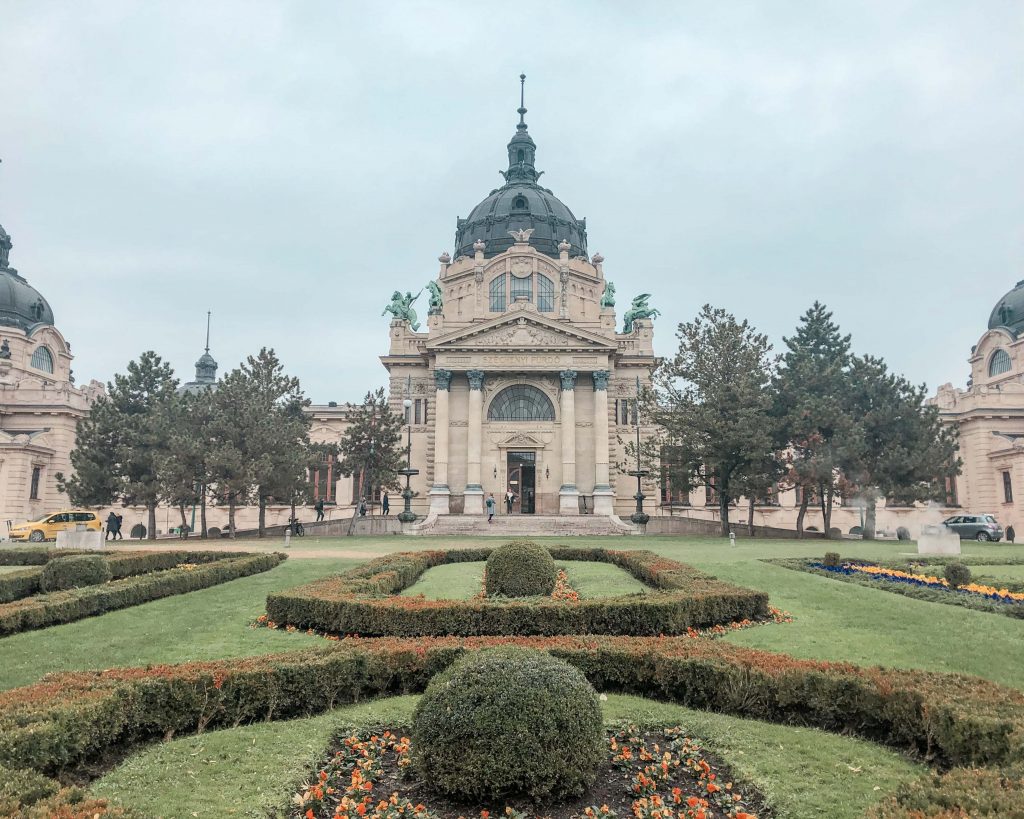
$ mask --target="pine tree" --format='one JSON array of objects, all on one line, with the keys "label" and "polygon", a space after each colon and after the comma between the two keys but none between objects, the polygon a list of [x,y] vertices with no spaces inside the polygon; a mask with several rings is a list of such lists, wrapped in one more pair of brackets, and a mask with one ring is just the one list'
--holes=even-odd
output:
[{"label": "pine tree", "polygon": [[654,372],[654,389],[646,401],[649,416],[663,429],[663,443],[672,449],[679,464],[688,464],[690,485],[712,486],[717,496],[723,535],[729,534],[729,505],[742,494],[744,481],[760,469],[776,449],[772,412],[770,345],[764,335],[755,331],[746,321],[740,322],[725,311],[706,304],[694,321],[678,327],[679,349],[675,356],[662,362]]},{"label": "pine tree", "polygon": [[874,539],[877,498],[897,498],[903,501],[942,500],[945,494],[945,478],[959,471],[960,462],[956,455],[956,431],[940,422],[937,407],[925,403],[927,392],[923,385],[916,387],[903,377],[892,373],[882,359],[864,356],[853,359],[850,372],[852,410],[857,421],[858,445],[847,457],[846,474],[857,486],[865,504],[864,539]]},{"label": "pine tree", "polygon": [[406,454],[402,445],[402,429],[404,422],[402,416],[391,411],[383,387],[375,391],[368,392],[363,402],[353,414],[352,422],[342,435],[339,444],[340,459],[339,470],[343,476],[357,476],[358,496],[363,499],[372,499],[376,491],[382,489],[395,489],[399,488],[398,471],[405,467]]},{"label": "pine tree", "polygon": [[211,478],[211,453],[216,445],[211,428],[213,412],[213,390],[204,389],[194,393],[181,395],[172,405],[169,425],[169,440],[166,454],[162,459],[161,468],[164,484],[164,500],[179,509],[183,528],[191,525],[186,519],[186,507],[200,505],[200,536],[205,539],[207,535],[206,506],[207,491]]},{"label": "pine tree", "polygon": [[81,424],[71,458],[75,473],[69,478],[58,476],[59,486],[67,492],[73,503],[84,505],[105,505],[120,501],[123,505],[144,505],[148,511],[148,538],[156,538],[156,507],[164,495],[165,487],[160,469],[169,451],[170,427],[177,386],[171,367],[154,352],[148,351],[129,364],[125,374],[117,374],[107,388],[107,395],[97,401],[89,415]]},{"label": "pine tree", "polygon": [[788,445],[791,482],[802,489],[797,521],[798,536],[803,537],[803,525],[811,493],[816,493],[821,507],[826,535],[830,532],[832,506],[841,476],[841,468],[856,435],[856,427],[850,404],[850,335],[843,336],[824,305],[816,302],[802,316],[794,337],[783,339],[788,349],[783,356],[775,381],[776,404],[774,412],[780,423],[781,444]]}]

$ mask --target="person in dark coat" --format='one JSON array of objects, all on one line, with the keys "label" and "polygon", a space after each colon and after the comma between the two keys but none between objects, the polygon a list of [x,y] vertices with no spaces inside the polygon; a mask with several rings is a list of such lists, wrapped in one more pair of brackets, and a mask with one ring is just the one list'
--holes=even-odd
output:
[{"label": "person in dark coat", "polygon": [[116,517],[117,521],[117,525],[115,531],[115,540],[118,539],[123,540],[123,534],[122,530],[123,524],[123,517],[121,514],[117,514]]},{"label": "person in dark coat", "polygon": [[106,523],[106,533],[105,540],[116,539],[120,528],[120,519],[112,510],[108,516]]},{"label": "person in dark coat", "polygon": [[381,504],[382,514],[385,516],[389,514],[390,507],[389,496],[386,490],[383,494]]},{"label": "person in dark coat", "polygon": [[314,508],[316,512],[316,521],[319,522],[324,520],[324,508],[325,504],[323,499],[318,499],[315,504]]},{"label": "person in dark coat", "polygon": [[1005,533],[1007,541],[1010,543],[1015,543],[1015,531],[1012,523],[1008,525]]}]

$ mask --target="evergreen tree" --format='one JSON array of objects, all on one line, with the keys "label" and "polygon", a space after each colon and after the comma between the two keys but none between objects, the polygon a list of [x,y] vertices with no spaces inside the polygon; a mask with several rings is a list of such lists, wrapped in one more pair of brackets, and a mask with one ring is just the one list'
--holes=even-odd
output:
[{"label": "evergreen tree", "polygon": [[925,403],[927,393],[924,385],[916,387],[903,377],[890,372],[883,360],[869,356],[853,358],[850,372],[852,409],[858,425],[858,443],[847,459],[846,473],[858,488],[865,505],[864,539],[874,539],[877,498],[897,498],[903,501],[940,500],[945,497],[945,478],[959,471],[960,462],[956,455],[956,431],[940,422],[937,407]]},{"label": "evergreen tree", "polygon": [[207,534],[206,504],[208,487],[211,479],[211,454],[217,445],[212,432],[213,392],[210,388],[182,395],[171,404],[168,424],[169,442],[161,467],[164,483],[165,501],[179,509],[182,527],[192,526],[186,518],[186,507],[200,506],[200,536],[205,539]]},{"label": "evergreen tree", "polygon": [[821,506],[826,536],[830,530],[833,500],[838,488],[842,466],[856,437],[856,427],[850,404],[850,335],[842,336],[825,305],[815,302],[802,317],[794,337],[783,339],[788,349],[783,355],[775,381],[776,404],[774,412],[779,421],[780,444],[788,446],[790,481],[802,489],[797,521],[798,536],[802,537],[804,520],[812,492],[816,494]]},{"label": "evergreen tree", "polygon": [[671,447],[679,464],[688,464],[690,485],[713,486],[717,497],[723,534],[729,534],[729,505],[742,494],[744,483],[770,460],[776,448],[772,412],[770,345],[764,335],[755,331],[746,321],[740,322],[725,311],[705,305],[695,320],[678,327],[679,350],[674,357],[663,361],[654,372],[654,390],[645,400],[650,418],[662,427],[665,445]]},{"label": "evergreen tree", "polygon": [[339,444],[340,459],[339,470],[343,476],[357,476],[357,493],[360,498],[371,499],[378,489],[399,489],[398,471],[405,467],[406,454],[402,444],[402,428],[405,422],[402,416],[391,410],[383,388],[368,392],[363,402],[352,416],[352,422],[342,435]]},{"label": "evergreen tree", "polygon": [[71,459],[75,472],[70,478],[58,475],[58,486],[67,492],[73,503],[81,505],[105,505],[120,501],[123,505],[144,505],[148,511],[148,538],[156,538],[156,506],[164,496],[165,487],[160,467],[166,463],[177,383],[170,366],[154,352],[148,351],[129,364],[125,374],[117,374],[107,388],[107,395],[98,400],[89,415],[80,426]]}]

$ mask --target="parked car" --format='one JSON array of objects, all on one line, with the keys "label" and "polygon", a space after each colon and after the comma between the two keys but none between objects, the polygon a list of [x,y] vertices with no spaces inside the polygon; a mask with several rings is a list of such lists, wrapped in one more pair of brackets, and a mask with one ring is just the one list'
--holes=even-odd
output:
[{"label": "parked car", "polygon": [[992,515],[984,514],[980,515],[959,515],[948,518],[942,523],[960,536],[961,539],[973,539],[979,541],[990,541],[997,542],[1002,539],[1004,533],[1002,528]]},{"label": "parked car", "polygon": [[13,541],[22,541],[41,542],[47,540],[55,540],[59,531],[68,530],[75,530],[77,526],[84,525],[88,530],[102,531],[102,523],[97,514],[86,510],[68,510],[46,516],[34,521],[27,522],[13,527],[9,533],[9,538]]}]

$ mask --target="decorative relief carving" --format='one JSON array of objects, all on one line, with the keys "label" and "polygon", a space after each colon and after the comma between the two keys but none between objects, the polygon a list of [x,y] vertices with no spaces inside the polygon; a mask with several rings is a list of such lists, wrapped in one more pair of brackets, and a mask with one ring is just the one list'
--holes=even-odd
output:
[{"label": "decorative relief carving", "polygon": [[435,388],[438,390],[442,390],[446,391],[450,390],[450,386],[452,377],[452,371],[447,369],[434,369]]},{"label": "decorative relief carving", "polygon": [[564,390],[574,390],[577,377],[577,371],[569,369],[571,370],[564,370],[559,372],[559,376],[561,383],[561,388]]},{"label": "decorative relief carving", "polygon": [[467,376],[469,380],[470,390],[477,391],[482,389],[486,372],[479,370],[467,370]]},{"label": "decorative relief carving", "polygon": [[533,274],[533,264],[529,258],[522,257],[518,257],[511,260],[510,271],[513,276],[517,278],[526,278]]},{"label": "decorative relief carving", "polygon": [[610,375],[609,371],[605,370],[597,370],[592,373],[593,384],[595,392],[599,390],[603,391],[607,391],[608,382]]}]

